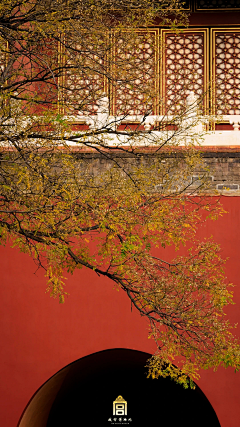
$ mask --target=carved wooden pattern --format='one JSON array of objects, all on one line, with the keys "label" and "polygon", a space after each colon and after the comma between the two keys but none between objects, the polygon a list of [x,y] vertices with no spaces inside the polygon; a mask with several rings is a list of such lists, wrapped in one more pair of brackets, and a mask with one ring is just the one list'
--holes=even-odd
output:
[{"label": "carved wooden pattern", "polygon": [[40,105],[42,105],[43,109],[47,108],[51,109],[52,107],[56,108],[58,101],[58,70],[57,72],[58,64],[58,42],[50,39],[43,40],[41,45],[39,44],[35,53],[27,64],[27,59],[25,55],[21,58],[23,63],[19,66],[19,70],[21,69],[27,74],[31,70],[32,77],[36,80],[33,86],[33,97],[35,91],[35,95],[38,106],[37,111],[40,112]]},{"label": "carved wooden pattern", "polygon": [[7,54],[6,55],[7,49],[7,44],[4,40],[0,38],[0,69],[2,73],[4,71],[6,66]]},{"label": "carved wooden pattern", "polygon": [[104,80],[102,70],[104,66],[104,53],[98,52],[95,47],[96,43],[92,43],[89,39],[82,43],[75,43],[68,40],[66,42],[63,58],[68,67],[63,80],[63,94],[64,110],[69,114],[82,114],[80,113],[92,114],[96,113],[97,107],[97,100],[103,96],[104,90]]},{"label": "carved wooden pattern", "polygon": [[205,37],[205,33],[200,31],[198,32],[186,32],[178,34],[165,31],[163,34],[163,47],[164,51],[163,58],[163,74],[162,78],[163,90],[163,97],[165,105],[163,112],[171,114],[175,113],[180,110],[185,105],[187,96],[189,95],[190,91],[194,91],[195,95],[202,96],[205,90],[205,73],[206,58],[204,53]]},{"label": "carved wooden pattern", "polygon": [[157,88],[159,79],[157,73],[157,41],[156,36],[157,32],[153,31],[144,33],[137,33],[135,40],[131,40],[131,44],[126,42],[121,36],[116,42],[114,59],[114,63],[116,71],[116,79],[113,85],[113,113],[118,115],[123,114],[133,115],[151,113],[156,114],[158,89]]},{"label": "carved wooden pattern", "polygon": [[215,68],[214,73],[215,101],[215,114],[240,114],[240,32],[215,32]]},{"label": "carved wooden pattern", "polygon": [[196,5],[196,9],[199,10],[206,10],[210,9],[214,10],[225,9],[236,9],[234,8],[240,9],[240,5],[239,0],[197,0]]}]

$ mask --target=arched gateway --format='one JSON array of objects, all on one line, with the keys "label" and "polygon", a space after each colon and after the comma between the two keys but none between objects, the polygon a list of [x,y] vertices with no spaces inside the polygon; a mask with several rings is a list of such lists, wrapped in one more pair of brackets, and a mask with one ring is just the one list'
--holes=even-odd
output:
[{"label": "arched gateway", "polygon": [[110,426],[115,425],[177,427],[220,427],[217,417],[211,405],[199,387],[194,390],[186,390],[181,386],[168,379],[162,379],[154,380],[146,378],[146,361],[150,356],[149,354],[133,350],[123,349],[111,349],[92,354],[82,358],[65,367],[46,382],[35,394],[28,405],[19,423],[19,427],[75,427]]}]

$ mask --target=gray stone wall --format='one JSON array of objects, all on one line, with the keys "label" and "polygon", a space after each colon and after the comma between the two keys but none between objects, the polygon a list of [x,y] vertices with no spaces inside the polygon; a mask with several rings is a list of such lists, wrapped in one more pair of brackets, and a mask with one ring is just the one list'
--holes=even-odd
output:
[{"label": "gray stone wall", "polygon": [[[201,154],[203,161],[203,166],[195,169],[189,179],[192,182],[191,189],[198,188],[201,183],[201,177],[206,174],[206,168],[208,171],[208,180],[209,184],[208,189],[212,193],[217,192],[225,195],[234,196],[240,196],[240,147],[235,147],[232,149],[229,147],[205,147]],[[126,170],[131,169],[132,166],[136,166],[144,163],[148,164],[154,161],[155,155],[148,153],[143,154],[139,153],[134,155],[126,152],[118,152],[102,154],[90,153],[81,153],[76,154],[79,159],[85,159],[81,166],[83,174],[87,170],[91,174],[97,176],[99,172],[110,168],[115,164],[122,167]],[[181,151],[171,154],[166,152],[158,153],[162,160],[171,158],[176,160],[176,158],[180,159],[184,157],[184,153]],[[179,167],[182,164],[180,160]]]},{"label": "gray stone wall", "polygon": [[[209,169],[209,174],[211,178],[210,188],[226,195],[240,196],[240,151],[226,150],[223,149],[220,151],[203,152],[203,157],[205,166]],[[196,171],[196,176],[202,172],[200,171]]]}]

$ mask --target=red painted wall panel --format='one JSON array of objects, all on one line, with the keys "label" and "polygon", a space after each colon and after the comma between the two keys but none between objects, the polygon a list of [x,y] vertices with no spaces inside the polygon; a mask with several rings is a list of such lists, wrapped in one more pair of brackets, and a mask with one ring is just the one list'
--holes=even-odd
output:
[{"label": "red painted wall panel", "polygon": [[[36,266],[28,256],[8,247],[0,247],[0,266],[1,270],[0,291],[1,310],[0,315],[1,328],[0,367],[0,393],[1,399],[0,426],[15,427],[30,398],[45,381],[59,370],[76,359],[103,349],[116,348],[128,348],[149,352],[154,352],[154,344],[147,337],[147,324],[134,309],[131,313],[131,305],[124,293],[116,291],[110,281],[98,277],[95,273],[82,269],[69,278],[67,282],[67,290],[70,294],[65,304],[60,305],[45,293],[45,279],[42,271],[36,271]],[[237,304],[228,309],[229,315],[233,323],[240,320],[239,246],[240,240],[240,197],[223,197],[222,202],[228,213],[217,221],[206,223],[199,232],[199,236],[212,235],[221,244],[223,256],[229,258],[226,269],[228,279],[235,284],[235,300]],[[222,427],[239,427],[240,417],[239,395],[240,387],[240,373],[235,374],[232,369],[222,369],[215,373],[208,371],[202,373],[199,385],[215,409]]]}]

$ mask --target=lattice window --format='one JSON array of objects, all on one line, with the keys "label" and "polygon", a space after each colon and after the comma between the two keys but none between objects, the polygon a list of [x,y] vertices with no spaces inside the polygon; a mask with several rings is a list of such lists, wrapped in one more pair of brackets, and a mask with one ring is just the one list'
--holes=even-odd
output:
[{"label": "lattice window", "polygon": [[0,69],[2,73],[4,71],[6,66],[7,52],[7,44],[5,40],[1,38],[0,39]]},{"label": "lattice window", "polygon": [[63,97],[62,101],[64,106],[65,113],[72,114],[79,114],[83,113],[92,114],[96,113],[97,107],[97,100],[102,97],[105,89],[103,74],[106,72],[105,68],[105,51],[107,47],[100,43],[98,44],[95,39],[92,44],[89,36],[77,42],[74,40],[69,39],[65,41],[63,56],[64,63],[67,68],[62,84],[63,89],[62,91]]},{"label": "lattice window", "polygon": [[213,81],[215,89],[214,97],[215,109],[216,114],[240,114],[240,32],[227,32],[214,32],[213,42],[215,61],[214,60]]},{"label": "lattice window", "polygon": [[207,59],[206,50],[206,30],[201,31],[185,31],[184,33],[178,34],[166,31],[163,31],[163,75],[162,79],[163,91],[163,98],[165,105],[163,109],[163,113],[175,113],[184,107],[188,94],[192,91],[201,98],[206,90],[206,63]]},{"label": "lattice window", "polygon": [[119,37],[116,41],[114,60],[115,70],[116,68],[115,80],[113,87],[113,112],[118,115],[121,114],[133,115],[151,113],[156,114],[157,110],[159,88],[158,90],[158,74],[157,70],[158,66],[157,51],[157,31],[153,30],[145,33],[136,33],[136,37]]},{"label": "lattice window", "polygon": [[18,63],[18,73],[23,77],[30,77],[29,73],[34,80],[34,84],[27,88],[28,94],[31,93],[32,99],[36,104],[34,108],[36,108],[36,113],[40,113],[41,110],[57,108],[58,98],[58,45],[57,41],[49,39],[44,39],[36,48],[30,59],[29,64],[27,63],[28,59],[23,55]]},{"label": "lattice window", "polygon": [[[7,83],[7,77],[5,74],[6,67],[7,63],[7,56],[8,46],[5,40],[4,39],[0,37],[0,76],[3,84]],[[6,100],[4,98],[4,91],[2,91],[0,98],[0,106],[1,110],[3,110],[6,104]]]},{"label": "lattice window", "polygon": [[226,9],[240,9],[240,7],[239,0],[197,0],[196,5],[196,10],[206,10],[213,9],[211,10]]}]

